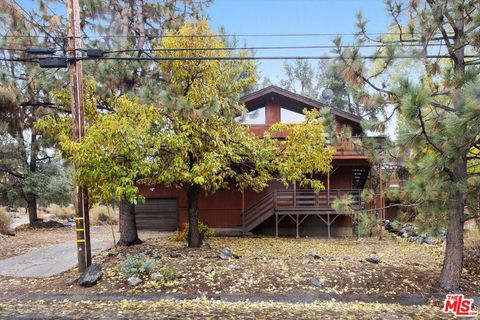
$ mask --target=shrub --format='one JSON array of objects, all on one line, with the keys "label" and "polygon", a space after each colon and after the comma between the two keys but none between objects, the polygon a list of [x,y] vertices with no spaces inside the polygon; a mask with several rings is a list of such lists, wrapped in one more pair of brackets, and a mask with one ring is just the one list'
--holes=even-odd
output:
[{"label": "shrub", "polygon": [[348,194],[336,199],[332,202],[332,208],[336,213],[341,214],[345,214],[350,215],[354,214],[354,210],[353,207],[354,201],[353,196]]},{"label": "shrub", "polygon": [[360,235],[363,236],[373,236],[378,230],[379,225],[378,218],[375,214],[372,214],[368,212],[362,212],[357,215],[358,223],[358,230]]},{"label": "shrub", "polygon": [[2,207],[0,207],[0,234],[10,234],[11,232],[10,226],[11,224],[11,215]]},{"label": "shrub", "polygon": [[[90,217],[90,221],[91,223],[96,225],[103,224],[109,224],[109,219],[108,210],[107,206],[101,205],[96,205],[89,210]],[[113,225],[118,223],[118,216],[112,208],[110,208],[110,210],[112,217],[111,216]]]},{"label": "shrub", "polygon": [[164,270],[162,274],[165,281],[174,281],[180,278],[180,275],[176,269],[170,268],[168,268]]},{"label": "shrub", "polygon": [[146,257],[144,253],[139,253],[134,255],[127,254],[126,259],[119,264],[119,269],[122,274],[127,278],[132,277],[138,277],[151,274],[155,267],[155,263],[151,258]]},{"label": "shrub", "polygon": [[[187,240],[189,224],[187,223],[186,222],[181,230],[177,230],[170,238],[170,240],[175,241],[185,241]],[[214,229],[209,227],[207,225],[200,221],[198,221],[199,231],[203,239],[207,239],[209,238],[214,237]]]},{"label": "shrub", "polygon": [[73,205],[71,205],[67,207],[63,207],[56,204],[52,204],[45,210],[49,213],[54,214],[57,218],[65,220],[69,218],[73,218],[75,215],[75,209]]}]

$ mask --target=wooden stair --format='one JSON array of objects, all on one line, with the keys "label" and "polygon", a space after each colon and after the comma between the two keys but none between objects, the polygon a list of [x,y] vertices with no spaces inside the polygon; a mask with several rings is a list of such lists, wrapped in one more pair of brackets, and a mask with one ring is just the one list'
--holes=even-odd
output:
[{"label": "wooden stair", "polygon": [[271,192],[251,206],[244,212],[243,221],[243,228],[245,233],[252,230],[275,213],[274,198],[274,194],[275,193]]},{"label": "wooden stair", "polygon": [[368,177],[369,169],[370,168],[354,168],[356,169],[352,169],[352,189],[363,189],[363,188]]}]

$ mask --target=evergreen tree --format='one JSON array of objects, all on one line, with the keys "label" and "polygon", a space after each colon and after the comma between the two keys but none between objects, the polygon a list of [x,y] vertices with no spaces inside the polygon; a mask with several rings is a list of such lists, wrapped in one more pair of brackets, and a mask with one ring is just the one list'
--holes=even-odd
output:
[{"label": "evergreen tree", "polygon": [[[478,1],[471,0],[467,1],[454,0],[442,1],[429,0],[404,3],[388,0],[386,4],[388,13],[392,16],[392,34],[372,40],[366,31],[366,21],[358,14],[358,44],[373,40],[385,44],[375,55],[384,57],[369,65],[360,58],[360,48],[346,49],[342,47],[341,38],[336,39],[337,51],[344,66],[343,77],[362,91],[369,100],[384,101],[385,105],[398,114],[401,121],[398,131],[398,148],[406,157],[409,179],[406,186],[401,192],[410,203],[415,205],[419,215],[418,221],[436,221],[445,223],[447,231],[445,258],[439,280],[440,286],[447,290],[457,290],[460,285],[463,256],[463,234],[464,222],[470,217],[465,214],[465,209],[473,196],[477,197],[480,190],[480,179],[472,167],[478,164],[480,102],[478,87],[479,82],[476,58],[469,58],[467,54],[478,52],[480,16]],[[415,68],[398,70],[396,57],[401,55],[416,56]],[[380,130],[386,125],[380,122],[364,123],[369,130]],[[433,43],[441,43],[444,49],[439,51],[428,47]],[[418,44],[420,49],[412,49],[411,44]],[[444,58],[429,57],[441,54]]]},{"label": "evergreen tree", "polygon": [[[291,63],[284,62],[284,67],[285,79],[280,80],[279,85],[288,90],[323,102],[331,106],[368,119],[375,119],[382,114],[382,110],[381,105],[373,101],[367,99],[363,91],[359,90],[344,79],[343,74],[345,70],[344,64],[337,61],[327,60],[320,60],[316,68],[307,60],[298,59]],[[333,97],[330,101],[326,101],[322,96],[322,91],[327,88],[333,90]],[[269,85],[270,80],[265,77],[263,86]]]},{"label": "evergreen tree", "polygon": [[[50,91],[60,86],[65,72],[55,72],[44,70],[33,64],[21,64],[10,61],[3,61],[0,67],[0,162],[1,185],[0,192],[5,196],[3,204],[27,206],[31,226],[37,219],[37,205],[39,201],[48,204],[48,195],[44,192],[49,189],[49,179],[57,179],[65,184],[56,186],[65,193],[67,200],[71,195],[69,179],[65,179],[64,170],[60,168],[49,143],[35,128],[35,122],[43,116],[64,111],[62,107],[54,104],[50,98]],[[0,27],[7,36],[0,39],[0,48],[52,47],[61,44],[58,40],[58,30],[60,22],[57,16],[48,15],[46,7],[41,7],[38,14],[24,12],[9,2],[0,1],[1,15],[2,17]],[[25,58],[26,54],[22,51],[3,50],[3,57]],[[40,33],[45,37],[37,37]]]},{"label": "evergreen tree", "polygon": [[[0,152],[10,157],[0,162],[2,194],[8,195],[8,199],[18,204],[26,203],[32,225],[37,219],[37,206],[40,191],[45,189],[45,180],[39,178],[39,171],[48,172],[53,180],[65,181],[64,190],[68,189],[68,184],[55,163],[49,170],[43,170],[53,159],[53,145],[35,129],[35,122],[47,115],[64,115],[69,113],[69,109],[52,101],[52,92],[67,86],[69,79],[65,70],[41,70],[36,64],[4,61],[0,65],[0,112],[1,138]],[[137,56],[152,56],[145,50],[151,48],[167,28],[179,28],[185,19],[200,17],[210,1],[168,0],[162,2],[152,1],[99,1],[81,1],[81,25],[84,36],[83,42],[85,48],[99,48],[107,50],[136,50],[119,53]],[[67,37],[66,10],[55,1],[40,1],[25,9],[10,1],[0,0],[0,29],[5,36],[0,39],[3,56],[7,58],[28,58],[27,54],[22,50],[13,51],[7,48],[16,48],[41,47],[58,49],[60,54],[65,52]],[[97,107],[110,110],[109,99],[123,93],[132,93],[150,101],[158,98],[159,87],[164,86],[163,78],[153,62],[99,61],[85,61],[84,66],[84,75],[94,74],[98,84],[96,88],[99,97]]]}]

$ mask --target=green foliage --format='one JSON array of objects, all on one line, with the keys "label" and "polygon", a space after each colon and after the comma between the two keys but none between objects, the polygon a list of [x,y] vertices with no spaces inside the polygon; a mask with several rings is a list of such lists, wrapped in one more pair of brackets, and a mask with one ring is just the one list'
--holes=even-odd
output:
[{"label": "green foliage", "polygon": [[[304,109],[305,121],[300,124],[294,124],[278,123],[271,126],[263,139],[268,143],[276,145],[278,149],[278,153],[275,160],[275,166],[279,174],[279,180],[287,187],[289,183],[300,182],[300,186],[309,186],[315,190],[318,191],[324,188],[322,181],[312,178],[314,174],[319,173],[325,174],[331,170],[331,162],[333,158],[334,149],[326,145],[323,122],[318,111],[314,110],[309,111]],[[283,140],[271,140],[278,133],[285,133],[287,137]]]},{"label": "green foliage", "polygon": [[[202,222],[198,219],[198,228],[202,239],[207,239],[215,236],[215,231],[207,225]],[[187,224],[186,222],[181,230],[177,230],[170,238],[170,240],[175,241],[186,241],[187,239],[189,226],[188,222]]]},{"label": "green foliage", "polygon": [[155,134],[158,126],[163,126],[159,108],[150,105],[141,105],[137,99],[121,96],[111,102],[110,106],[114,112],[103,114],[96,111],[96,105],[97,99],[94,93],[95,86],[87,86],[87,91],[85,97],[85,106],[89,124],[86,129],[86,134],[81,143],[73,142],[69,133],[71,125],[65,126],[64,122],[55,118],[47,118],[36,125],[54,137],[65,158],[78,164],[74,177],[78,184],[88,186],[92,202],[108,202],[112,199],[122,200],[126,199],[133,203],[137,202],[137,182],[153,170],[149,156],[154,154],[159,146],[163,144],[162,136]]},{"label": "green foliage", "polygon": [[362,190],[361,197],[362,201],[367,204],[372,202],[375,201],[375,194],[374,190],[367,188],[366,188]]},{"label": "green foliage", "polygon": [[[72,199],[70,172],[64,173],[51,166],[52,141],[36,130],[36,122],[46,116],[51,116],[50,124],[56,125],[49,133],[56,139],[60,133],[66,136],[71,136],[71,118],[66,116],[70,108],[70,96],[68,91],[58,92],[58,88],[65,88],[69,82],[67,71],[62,69],[50,71],[42,69],[36,64],[4,61],[0,68],[0,178],[3,182],[0,186],[0,203],[24,207],[26,199],[39,199],[42,205],[53,203],[67,205]],[[111,32],[125,36],[119,41],[113,41],[109,38],[84,38],[84,46],[110,50],[151,48],[154,41],[168,29],[178,29],[187,19],[195,19],[203,15],[204,8],[209,5],[210,0],[191,1],[185,0],[160,2],[152,1],[131,2],[126,10],[124,1],[112,1],[97,0],[80,3],[82,32],[86,34],[103,34]],[[6,1],[0,1],[1,14],[0,29],[8,30],[10,37],[0,39],[0,47],[44,47],[48,48],[64,46],[65,28],[68,16],[55,14],[50,7],[65,11],[64,3],[48,0],[32,3],[24,10]],[[159,85],[163,86],[163,76],[158,70],[156,61],[105,61],[84,61],[83,68],[84,74],[94,76],[99,85],[94,87],[97,98],[94,107],[109,109],[110,99],[114,99],[120,94],[128,93],[140,97],[144,101],[157,101],[163,90],[159,90]],[[26,58],[26,52],[1,50],[9,58]],[[86,107],[86,120],[92,110]],[[30,162],[30,155],[38,161]],[[87,102],[93,100],[87,97]]]},{"label": "green foliage", "polygon": [[[357,224],[358,232],[359,236],[372,236],[378,228],[379,224],[377,215],[369,211],[365,211],[357,210],[353,207],[354,201],[353,197],[350,195],[346,195],[341,197],[334,200],[332,204],[332,208],[336,213],[344,215],[349,215],[353,221]],[[371,195],[370,191],[367,192]],[[366,188],[364,192],[367,190]]]},{"label": "green foliage", "polygon": [[332,208],[336,213],[344,215],[353,215],[355,214],[355,210],[353,208],[354,200],[352,195],[345,195],[343,196],[335,199],[332,203]]},{"label": "green foliage", "polygon": [[379,225],[378,216],[374,214],[371,212],[359,212],[356,216],[356,217],[358,224],[358,231],[360,236],[370,236],[370,237],[374,235],[377,230],[378,232]]},{"label": "green foliage", "polygon": [[[170,1],[155,1],[151,0],[139,1],[134,1],[127,4],[122,0],[94,0],[96,1],[81,2],[81,25],[85,34],[113,34],[122,35],[121,41],[113,41],[109,38],[102,38],[86,39],[85,47],[95,47],[110,50],[138,49],[151,48],[157,45],[157,41],[169,30],[177,30],[187,21],[194,21],[204,15],[204,9],[209,6],[211,0],[192,1],[188,0]],[[84,61],[84,73],[93,76],[100,85],[96,87],[96,92],[102,101],[107,101],[114,98],[120,94],[130,94],[137,97],[144,103],[150,103],[159,100],[165,86],[165,75],[158,71],[158,63],[153,61],[110,61],[106,60],[99,63],[95,61]],[[142,56],[152,56],[148,52],[143,52]]]},{"label": "green foliage", "polygon": [[[256,79],[256,66],[254,62],[246,60],[204,60],[200,61],[190,60],[176,60],[172,61],[161,61],[160,66],[170,85],[170,91],[176,96],[182,96],[191,107],[204,112],[213,109],[223,108],[222,112],[227,112],[227,108],[236,109],[240,95],[254,86]],[[161,57],[245,57],[250,54],[246,49],[234,54],[227,50],[220,50],[226,46],[226,40],[210,30],[208,21],[204,20],[193,22],[187,22],[178,30],[170,30],[167,34],[173,36],[188,36],[186,37],[167,37],[162,39],[162,48],[170,49],[187,48],[221,48],[217,50],[202,51],[198,50],[190,51],[171,51],[161,52]],[[187,37],[193,34],[198,37]]]},{"label": "green foliage", "polygon": [[[323,60],[319,62],[316,68],[308,61],[299,59],[291,63],[284,62],[284,70],[285,78],[280,80],[280,86],[290,91],[327,103],[333,107],[346,111],[352,114],[370,119],[374,119],[376,114],[382,105],[382,101],[375,100],[375,97],[371,97],[346,81],[343,76],[345,69],[344,65],[337,61],[331,61]],[[331,89],[334,94],[331,101],[325,101],[321,94],[325,88]]]},{"label": "green foliage", "polygon": [[179,273],[176,269],[172,268],[168,268],[164,270],[163,269],[162,275],[164,280],[168,282],[173,281],[174,281],[180,278],[180,274]]},{"label": "green foliage", "polygon": [[146,257],[144,253],[133,254],[135,255],[127,254],[126,259],[119,264],[119,269],[121,273],[125,278],[134,277],[140,277],[146,275],[148,275],[152,273],[155,267],[155,263],[151,258]]},{"label": "green foliage", "polygon": [[[78,184],[87,186],[93,202],[106,202],[114,199],[118,201],[125,200],[135,204],[139,199],[138,185],[164,185],[211,194],[220,189],[229,188],[263,190],[273,178],[273,173],[280,172],[280,180],[285,183],[296,181],[318,190],[323,187],[320,181],[310,178],[313,174],[329,172],[333,150],[325,145],[323,120],[316,111],[306,112],[306,122],[299,125],[277,126],[278,130],[289,131],[289,136],[284,142],[271,138],[260,139],[234,120],[245,110],[238,103],[239,96],[253,85],[256,79],[255,66],[252,62],[233,60],[215,61],[203,60],[199,61],[178,60],[161,62],[160,67],[170,83],[169,92],[153,104],[142,104],[138,99],[123,95],[107,101],[110,112],[98,112],[96,108],[101,100],[96,94],[96,85],[91,81],[87,81],[85,87],[85,110],[87,125],[85,135],[81,142],[72,142],[71,137],[71,125],[67,117],[49,117],[39,122],[36,126],[50,135],[56,142],[66,159],[78,165],[74,176]],[[216,39],[204,20],[197,23],[188,23],[177,31],[171,31],[171,35],[200,34],[206,37],[184,38],[171,37],[163,39],[162,46],[166,48],[189,47],[222,48],[226,44],[220,37]],[[57,96],[58,100],[68,104],[68,95],[61,91]],[[231,53],[227,50],[212,50],[212,54],[224,56]],[[172,57],[184,55],[185,51],[167,51]],[[246,51],[237,54],[246,55]]]}]

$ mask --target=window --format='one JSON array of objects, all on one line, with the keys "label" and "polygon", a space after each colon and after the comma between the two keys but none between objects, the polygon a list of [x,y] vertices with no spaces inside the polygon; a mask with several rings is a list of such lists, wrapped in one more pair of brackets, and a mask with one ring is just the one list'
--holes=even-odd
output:
[{"label": "window", "polygon": [[237,117],[237,121],[244,124],[265,124],[266,122],[265,111],[265,107],[264,107],[248,112],[245,117]]},{"label": "window", "polygon": [[300,123],[304,121],[305,120],[305,116],[301,113],[299,113],[286,109],[282,107],[281,110],[281,122],[284,123]]}]

